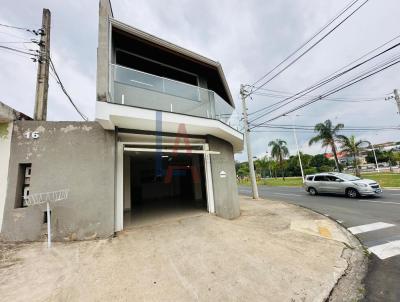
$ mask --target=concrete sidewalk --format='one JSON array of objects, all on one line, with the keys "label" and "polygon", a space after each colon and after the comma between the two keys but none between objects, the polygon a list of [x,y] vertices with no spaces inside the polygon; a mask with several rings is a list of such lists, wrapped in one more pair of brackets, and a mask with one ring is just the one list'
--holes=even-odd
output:
[{"label": "concrete sidewalk", "polygon": [[[43,242],[14,245],[1,244],[0,281],[1,301],[280,301],[324,301],[331,293],[332,289],[341,277],[351,274],[351,261],[354,253],[362,256],[362,251],[353,239],[338,225],[325,217],[299,207],[279,202],[262,200],[256,201],[241,197],[241,217],[232,221],[226,220],[204,213],[176,217],[156,223],[134,227],[120,234],[114,239],[68,243],[55,243],[53,248],[48,250]],[[354,299],[354,286],[340,289],[342,293],[347,292],[345,296],[336,299],[342,301]]]}]

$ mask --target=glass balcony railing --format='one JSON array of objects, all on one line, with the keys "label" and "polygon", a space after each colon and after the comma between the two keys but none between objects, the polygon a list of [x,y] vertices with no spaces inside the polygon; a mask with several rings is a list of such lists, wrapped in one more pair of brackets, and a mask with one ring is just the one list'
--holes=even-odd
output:
[{"label": "glass balcony railing", "polygon": [[190,115],[214,119],[219,120],[241,132],[238,116],[233,108],[215,92],[196,86],[173,80],[157,76],[118,65],[111,64],[110,91],[113,103],[144,108]]}]

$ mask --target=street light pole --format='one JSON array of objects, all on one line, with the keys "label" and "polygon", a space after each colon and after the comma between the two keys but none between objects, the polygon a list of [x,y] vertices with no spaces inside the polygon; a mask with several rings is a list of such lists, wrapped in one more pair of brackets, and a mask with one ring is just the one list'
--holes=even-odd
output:
[{"label": "street light pole", "polygon": [[297,138],[295,122],[295,117],[299,115],[290,116],[292,117],[293,128],[293,132],[298,155],[300,168],[301,170],[302,180],[304,184],[305,179],[304,174],[302,163],[300,151]]},{"label": "street light pole", "polygon": [[380,172],[377,159],[375,151],[375,149],[372,143],[370,141],[370,144],[372,148],[373,153],[376,165],[376,168],[378,173]]},{"label": "street light pole", "polygon": [[396,102],[398,108],[398,112],[400,115],[400,97],[398,89],[394,89],[394,94]]},{"label": "street light pole", "polygon": [[254,167],[252,151],[251,146],[248,119],[246,101],[245,90],[243,85],[241,85],[240,91],[242,102],[243,110],[244,132],[248,158],[249,170],[251,183],[252,185],[253,199],[257,199],[259,198],[258,191],[255,174]]}]

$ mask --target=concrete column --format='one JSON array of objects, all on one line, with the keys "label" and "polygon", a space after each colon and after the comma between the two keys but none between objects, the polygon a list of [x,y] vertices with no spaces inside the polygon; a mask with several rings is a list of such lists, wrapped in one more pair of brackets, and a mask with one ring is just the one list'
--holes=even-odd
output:
[{"label": "concrete column", "polygon": [[207,141],[209,145],[209,149],[212,151],[217,151],[221,154],[210,154],[211,166],[211,171],[213,184],[214,194],[215,211],[217,215],[227,219],[233,219],[240,216],[240,208],[237,183],[236,180],[236,176],[233,147],[230,143],[212,136],[207,136]]},{"label": "concrete column", "polygon": [[100,0],[99,7],[99,16],[98,37],[97,60],[97,79],[96,83],[97,97],[96,96],[97,101],[108,101],[109,73],[109,65],[110,55],[109,51],[110,45],[110,32],[109,19],[113,17],[111,5],[109,0]]},{"label": "concrete column", "polygon": [[197,173],[197,179],[195,179],[199,181],[193,182],[193,190],[194,192],[195,200],[201,200],[203,199],[202,192],[202,181],[201,177],[200,164],[199,157],[198,155],[194,155],[192,158],[192,165],[193,169],[195,172],[193,173]]}]

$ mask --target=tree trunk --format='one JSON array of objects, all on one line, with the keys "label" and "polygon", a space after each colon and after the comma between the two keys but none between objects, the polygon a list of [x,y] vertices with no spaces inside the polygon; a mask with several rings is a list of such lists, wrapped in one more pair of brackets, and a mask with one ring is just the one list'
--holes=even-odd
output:
[{"label": "tree trunk", "polygon": [[357,162],[357,157],[355,153],[353,156],[354,160],[354,164],[356,176],[359,177],[360,177],[360,173]]},{"label": "tree trunk", "polygon": [[332,153],[333,153],[336,165],[337,168],[339,172],[342,172],[338,159],[336,149],[336,148],[334,141],[331,145]]}]

